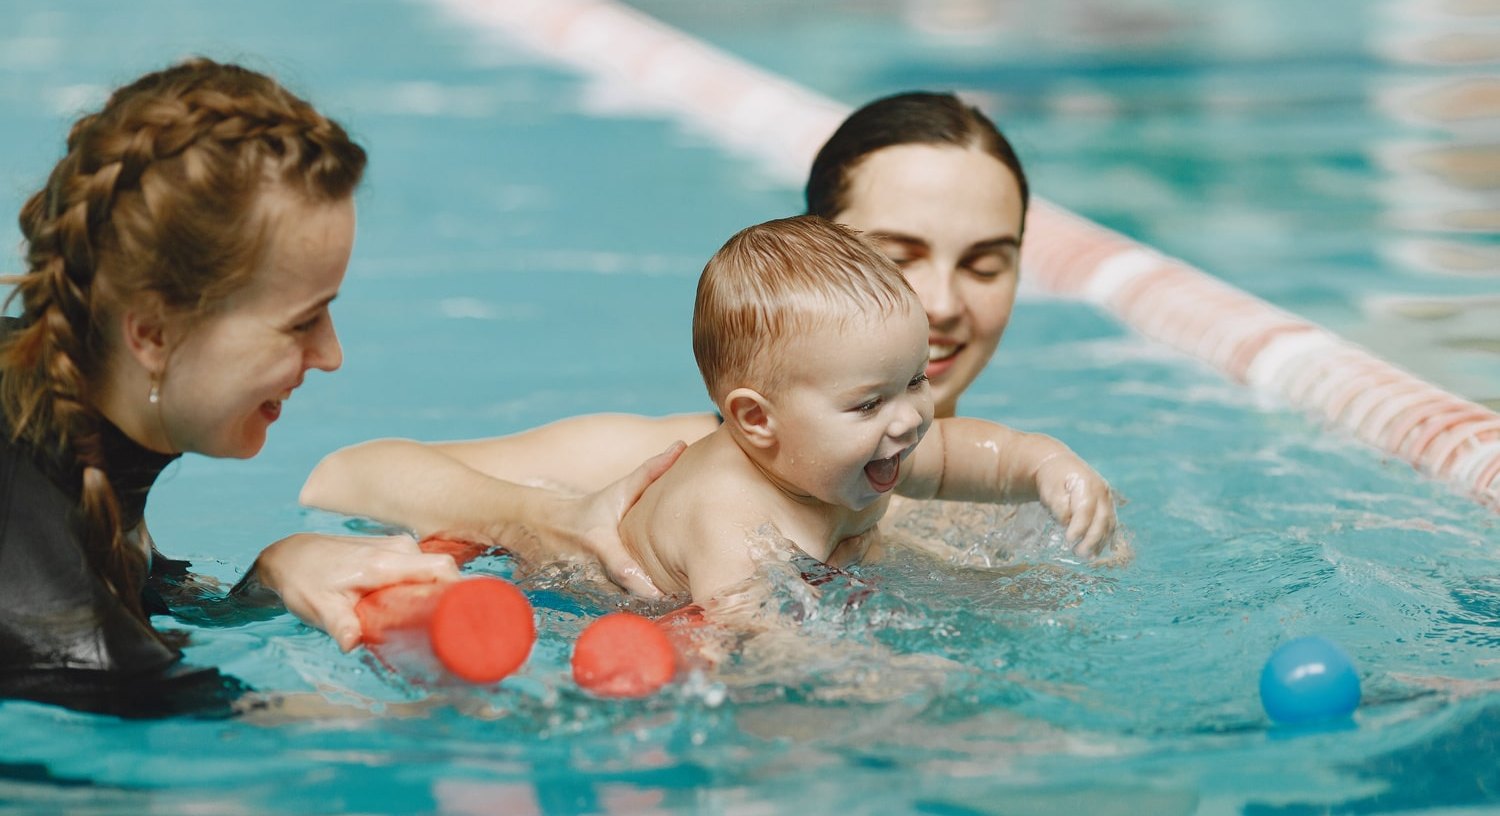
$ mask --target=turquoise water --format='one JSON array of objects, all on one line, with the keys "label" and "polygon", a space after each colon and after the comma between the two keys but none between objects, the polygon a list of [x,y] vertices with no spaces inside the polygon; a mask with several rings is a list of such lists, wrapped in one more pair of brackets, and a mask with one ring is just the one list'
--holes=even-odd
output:
[{"label": "turquoise water", "polygon": [[[1500,755],[1500,572],[1494,516],[1433,482],[1122,329],[1087,306],[1031,296],[1021,303],[999,358],[963,403],[965,412],[1064,437],[1119,487],[1136,558],[1118,569],[1072,564],[1043,525],[991,525],[988,513],[948,509],[905,528],[971,550],[971,559],[1041,565],[1019,576],[905,556],[832,580],[815,599],[793,573],[773,570],[774,606],[801,623],[802,639],[765,645],[715,677],[692,680],[642,703],[606,703],[582,696],[566,675],[567,645],[613,598],[566,588],[568,576],[544,573],[525,584],[540,613],[541,643],[524,671],[494,692],[433,693],[409,687],[287,618],[194,632],[190,660],[222,666],[259,688],[340,709],[268,722],[119,722],[22,703],[0,703],[0,812],[186,813],[329,812],[1360,813],[1494,807]],[[584,81],[447,22],[419,2],[263,3],[239,12],[194,4],[18,3],[0,55],[0,208],[13,213],[59,152],[66,119],[108,85],[197,50],[270,69],[347,123],[373,152],[354,262],[335,311],[348,362],[335,376],[314,375],[289,403],[263,455],[247,463],[188,458],[166,473],[147,513],[161,548],[226,581],[239,576],[264,544],[298,529],[346,530],[345,520],[296,507],[300,480],[326,450],[371,436],[459,437],[507,432],[577,412],[608,409],[657,413],[706,407],[687,343],[692,284],[703,261],[736,228],[796,210],[800,197],[751,165],[656,117],[594,112]],[[1012,3],[1038,34],[961,47],[901,24],[914,5],[800,14],[788,27],[789,3],[728,21],[693,4],[659,2],[640,7],[849,104],[906,85],[962,85],[997,99],[1043,194],[1352,335],[1377,324],[1371,294],[1471,297],[1493,290],[1492,278],[1409,269],[1380,248],[1394,241],[1453,241],[1484,251],[1494,236],[1402,227],[1382,194],[1394,174],[1373,158],[1386,140],[1447,137],[1388,116],[1372,101],[1383,82],[1441,76],[1446,69],[1392,63],[1370,47],[1395,23],[1354,3],[1337,4],[1343,22],[1318,24],[1304,4],[1242,2],[1227,23],[1195,4],[1143,3],[1116,6],[1184,21],[1167,42],[1107,42],[1094,24]],[[1337,639],[1357,660],[1366,694],[1353,728],[1303,732],[1269,727],[1255,693],[1260,666],[1277,643],[1308,633]],[[1485,399],[1496,380],[1480,353],[1442,355],[1428,372]]]}]

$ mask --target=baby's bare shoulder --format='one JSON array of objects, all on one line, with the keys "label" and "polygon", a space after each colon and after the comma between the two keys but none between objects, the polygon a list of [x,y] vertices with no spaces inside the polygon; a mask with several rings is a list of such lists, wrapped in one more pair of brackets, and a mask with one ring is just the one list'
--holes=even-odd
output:
[{"label": "baby's bare shoulder", "polygon": [[[663,522],[676,522],[699,530],[720,520],[766,516],[764,481],[757,476],[751,479],[726,468],[705,467],[686,469],[679,473],[668,472],[672,482],[662,484],[655,514]],[[668,482],[665,476],[660,482]]]}]

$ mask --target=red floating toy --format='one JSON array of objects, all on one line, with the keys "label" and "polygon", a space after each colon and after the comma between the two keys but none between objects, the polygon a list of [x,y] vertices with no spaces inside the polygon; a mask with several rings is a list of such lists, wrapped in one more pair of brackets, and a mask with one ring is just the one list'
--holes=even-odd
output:
[{"label": "red floating toy", "polygon": [[617,612],[603,616],[589,625],[576,642],[572,658],[573,676],[579,686],[601,697],[631,698],[649,696],[670,681],[677,671],[677,656],[672,641],[666,632],[652,620],[627,612]]},{"label": "red floating toy", "polygon": [[[437,677],[447,674],[469,683],[494,684],[518,669],[529,655],[536,638],[532,607],[522,592],[502,578],[475,577],[454,582],[397,584],[376,590],[363,597],[356,606],[365,644],[387,666],[414,679],[432,674],[432,658],[441,669]],[[483,551],[482,547],[439,539],[427,539],[420,544],[425,552],[447,552],[463,563]]]}]

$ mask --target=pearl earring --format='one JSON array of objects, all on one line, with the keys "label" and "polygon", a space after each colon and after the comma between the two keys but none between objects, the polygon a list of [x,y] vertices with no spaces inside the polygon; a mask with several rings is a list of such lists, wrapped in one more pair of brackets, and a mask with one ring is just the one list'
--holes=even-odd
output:
[{"label": "pearl earring", "polygon": [[153,405],[159,404],[160,400],[160,395],[159,384],[153,379],[148,395],[148,402]]}]

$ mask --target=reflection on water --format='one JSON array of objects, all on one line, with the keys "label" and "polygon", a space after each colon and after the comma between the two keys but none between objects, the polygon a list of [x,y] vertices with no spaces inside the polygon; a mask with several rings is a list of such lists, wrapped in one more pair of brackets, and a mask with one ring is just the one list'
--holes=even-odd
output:
[{"label": "reflection on water", "polygon": [[1382,53],[1395,60],[1409,63],[1459,67],[1486,66],[1500,61],[1500,31],[1446,30],[1433,33],[1420,33],[1414,36],[1409,34],[1384,42],[1380,49]]},{"label": "reflection on water", "polygon": [[[1500,365],[1500,295],[1441,296],[1404,295],[1367,298],[1364,303],[1369,323],[1350,335],[1352,340],[1370,345],[1401,345],[1400,363],[1416,370],[1441,372],[1446,385],[1476,401],[1494,408],[1500,405],[1500,392],[1494,373]],[[1500,266],[1488,268],[1484,274],[1500,277]],[[1500,260],[1500,247],[1486,248],[1496,260]],[[1408,246],[1407,252],[1418,251]]]},{"label": "reflection on water", "polygon": [[1494,193],[1500,190],[1500,144],[1454,144],[1423,148],[1411,151],[1397,164],[1399,170],[1419,173],[1462,192],[1479,193]]},{"label": "reflection on water", "polygon": [[[1500,155],[1500,3],[1412,0],[1387,7],[1388,31],[1374,36],[1373,49],[1393,66],[1392,79],[1379,95],[1380,109],[1411,132],[1412,139],[1389,139],[1373,150],[1383,179],[1380,187],[1386,227],[1378,239],[1382,258],[1419,276],[1402,294],[1376,294],[1363,298],[1365,321],[1348,332],[1352,339],[1458,393],[1493,407],[1500,402],[1500,381],[1494,374],[1500,361],[1500,302],[1494,294],[1500,279]],[[1417,73],[1403,66],[1429,68]]]},{"label": "reflection on water", "polygon": [[1456,75],[1450,78],[1435,80],[1424,78],[1415,81],[1395,83],[1380,96],[1381,107],[1399,120],[1417,124],[1436,125],[1459,130],[1493,128],[1495,119],[1500,117],[1500,77],[1491,76]]},{"label": "reflection on water", "polygon": [[1441,238],[1410,237],[1402,239],[1391,239],[1384,244],[1383,248],[1390,262],[1428,274],[1458,275],[1482,277],[1495,275],[1500,268],[1500,245],[1467,243]]}]

